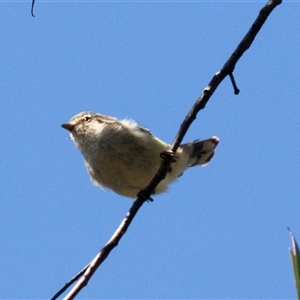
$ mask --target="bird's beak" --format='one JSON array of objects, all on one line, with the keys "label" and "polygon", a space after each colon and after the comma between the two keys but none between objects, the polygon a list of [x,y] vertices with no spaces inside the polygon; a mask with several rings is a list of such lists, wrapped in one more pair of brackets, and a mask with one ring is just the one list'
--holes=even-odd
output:
[{"label": "bird's beak", "polygon": [[67,130],[71,132],[72,132],[72,131],[75,127],[75,125],[70,123],[65,123],[67,124],[63,124],[60,126]]}]

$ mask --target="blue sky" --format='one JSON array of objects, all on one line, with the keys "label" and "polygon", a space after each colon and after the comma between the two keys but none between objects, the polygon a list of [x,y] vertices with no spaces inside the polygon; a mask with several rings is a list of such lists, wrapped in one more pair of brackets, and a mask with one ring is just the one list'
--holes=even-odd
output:
[{"label": "blue sky", "polygon": [[[30,1],[1,1],[0,57],[1,119],[2,135],[0,169],[1,182],[0,239],[0,298],[49,298],[95,256],[115,230],[132,204],[131,200],[93,186],[86,172],[81,155],[60,125],[78,112],[88,110],[123,118],[131,118],[171,144],[185,115],[213,76],[223,65],[242,38],[266,1],[241,2],[237,1],[149,2],[61,1],[36,1],[35,18],[30,17]],[[290,238],[287,229],[288,225],[300,241],[299,214],[300,210],[299,171],[300,96],[299,3],[284,1],[271,15],[250,48],[237,65],[234,74],[241,93],[236,96],[227,77],[191,127],[184,141],[217,135],[220,139],[216,155],[208,166],[189,169],[165,194],[154,197],[154,202],[144,205],[121,242],[96,273],[79,298],[114,298],[291,299],[296,297],[289,254]]]}]

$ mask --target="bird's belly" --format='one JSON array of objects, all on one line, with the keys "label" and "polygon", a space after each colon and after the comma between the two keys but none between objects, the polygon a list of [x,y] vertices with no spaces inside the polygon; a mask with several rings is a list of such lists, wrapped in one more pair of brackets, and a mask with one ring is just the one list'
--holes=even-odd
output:
[{"label": "bird's belly", "polygon": [[86,165],[89,173],[94,183],[101,186],[105,188],[111,189],[117,193],[126,197],[135,198],[140,190],[144,189],[147,186],[158,170],[161,162],[158,155],[156,159],[147,159],[146,157],[141,160],[134,161],[130,162],[126,162],[116,159],[105,159],[101,164],[98,160],[96,164],[86,161]]},{"label": "bird's belly", "polygon": [[[102,149],[102,151],[97,153],[97,155],[93,157],[86,157],[85,162],[89,173],[94,183],[101,186],[101,187],[111,189],[117,193],[126,197],[136,198],[138,192],[146,187],[157,172],[161,164],[162,159],[160,157],[161,152],[169,149],[169,145],[150,140],[152,143],[147,147],[143,145],[135,143],[134,145],[123,145],[123,147]],[[182,171],[175,167],[181,164],[177,161],[172,167],[168,173],[165,179],[162,180],[155,190],[155,194],[164,192],[171,181],[175,180]]]}]

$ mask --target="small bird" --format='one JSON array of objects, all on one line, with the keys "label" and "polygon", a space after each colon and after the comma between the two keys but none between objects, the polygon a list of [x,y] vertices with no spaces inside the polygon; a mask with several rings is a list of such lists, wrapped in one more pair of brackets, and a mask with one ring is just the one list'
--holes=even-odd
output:
[{"label": "small bird", "polygon": [[[70,119],[68,123],[60,125],[65,129],[70,130],[70,136],[76,146],[81,152],[84,158],[85,164],[89,174],[93,182],[103,188],[108,188],[125,197],[136,198],[138,193],[146,187],[159,169],[162,161],[160,154],[165,151],[170,150],[171,146],[154,136],[149,130],[139,126],[135,121],[126,119],[122,120],[113,117],[91,112],[81,112]],[[214,136],[205,140],[197,140],[184,144],[180,145],[175,155],[177,161],[172,163],[165,178],[159,184],[156,188],[155,195],[165,191],[170,183],[180,176],[189,167],[206,164],[211,160],[214,155],[215,149],[219,142],[218,138]]]}]

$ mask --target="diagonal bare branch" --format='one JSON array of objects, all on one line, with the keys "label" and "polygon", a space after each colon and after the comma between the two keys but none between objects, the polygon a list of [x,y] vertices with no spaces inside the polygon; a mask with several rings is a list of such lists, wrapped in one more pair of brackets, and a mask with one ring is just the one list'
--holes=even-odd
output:
[{"label": "diagonal bare branch", "polygon": [[[253,42],[256,36],[271,13],[282,1],[280,0],[270,0],[261,10],[258,16],[247,33],[220,71],[215,74],[207,87],[206,87],[189,112],[181,125],[172,145],[171,150],[162,154],[163,161],[157,173],[146,188],[138,194],[138,197],[111,238],[103,248],[99,252],[93,260],[80,272],[74,278],[78,279],[82,275],[78,282],[64,299],[73,299],[88,282],[101,263],[107,258],[113,248],[117,246],[122,237],[126,232],[134,217],[142,205],[149,200],[151,195],[161,180],[164,179],[171,164],[174,160],[175,154],[185,135],[190,126],[195,119],[198,112],[204,108],[212,95],[224,78],[229,75],[234,88],[234,92],[239,93],[233,76],[233,72],[238,61],[249,48]],[[57,299],[65,289],[63,288],[51,299]],[[71,281],[64,286],[68,286],[75,281]]]}]

